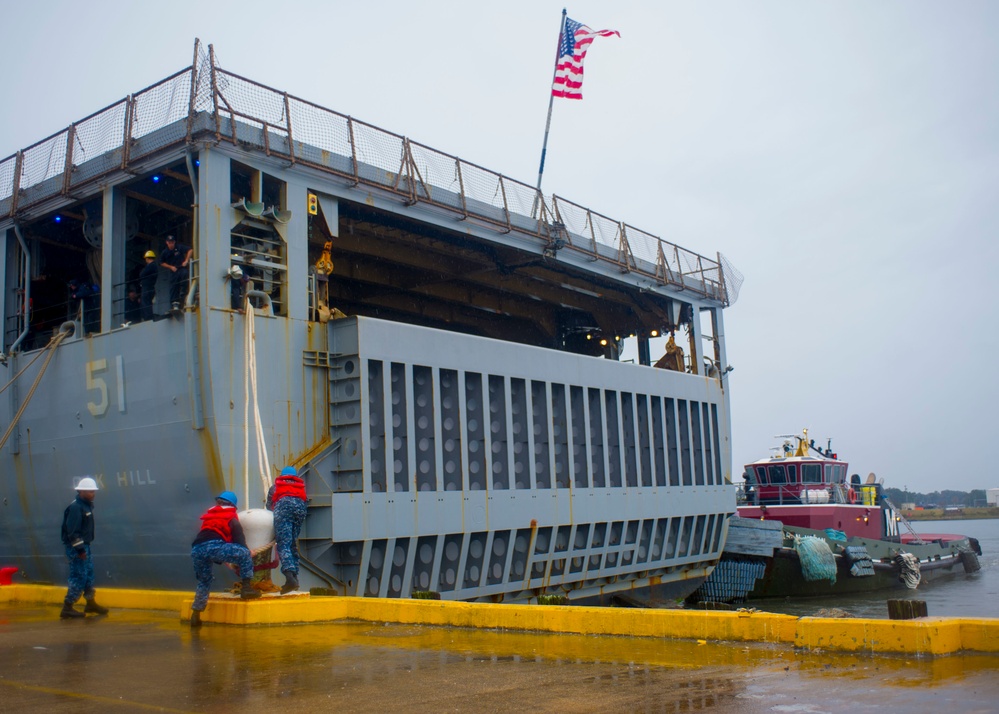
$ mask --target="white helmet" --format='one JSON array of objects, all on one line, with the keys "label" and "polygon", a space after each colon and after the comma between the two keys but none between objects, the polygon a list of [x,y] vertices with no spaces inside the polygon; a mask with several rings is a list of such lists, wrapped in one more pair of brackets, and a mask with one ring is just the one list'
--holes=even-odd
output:
[{"label": "white helmet", "polygon": [[75,487],[75,490],[80,491],[95,491],[99,490],[96,481],[90,477],[86,477],[81,479]]}]

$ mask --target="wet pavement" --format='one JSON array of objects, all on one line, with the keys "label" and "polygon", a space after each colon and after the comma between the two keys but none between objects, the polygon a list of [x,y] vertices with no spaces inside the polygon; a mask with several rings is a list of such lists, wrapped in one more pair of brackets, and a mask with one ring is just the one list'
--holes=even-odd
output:
[{"label": "wet pavement", "polygon": [[107,616],[60,622],[55,606],[0,605],[0,712],[139,712],[408,711],[543,712],[690,711],[799,713],[892,710],[956,714],[996,711],[999,695],[999,656],[971,655],[925,658],[796,651],[789,647],[628,638],[557,635],[347,623],[270,627],[206,626],[194,632],[171,612],[117,610]]}]

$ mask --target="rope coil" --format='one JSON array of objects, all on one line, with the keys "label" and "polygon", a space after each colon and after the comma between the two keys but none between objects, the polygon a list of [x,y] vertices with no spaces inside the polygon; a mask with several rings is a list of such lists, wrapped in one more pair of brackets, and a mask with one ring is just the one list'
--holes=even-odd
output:
[{"label": "rope coil", "polygon": [[921,581],[920,561],[914,554],[901,552],[894,557],[895,563],[899,566],[899,572],[898,579],[910,589],[916,589]]}]

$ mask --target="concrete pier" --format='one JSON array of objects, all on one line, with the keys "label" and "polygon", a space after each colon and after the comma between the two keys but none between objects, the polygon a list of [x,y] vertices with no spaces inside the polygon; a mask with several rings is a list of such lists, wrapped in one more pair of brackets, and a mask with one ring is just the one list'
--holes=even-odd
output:
[{"label": "concrete pier", "polygon": [[[212,595],[202,618],[205,623],[229,625],[279,625],[357,621],[417,626],[539,632],[547,633],[782,645],[806,649],[924,656],[971,652],[999,654],[999,619],[927,617],[904,621],[849,618],[799,617],[748,610],[734,612],[492,604],[423,600],[333,597],[312,597],[303,592],[287,596],[269,595],[248,602],[229,595]],[[150,591],[103,588],[99,595],[104,606],[120,609],[174,610],[182,620],[189,620],[192,595],[186,592]],[[20,585],[0,587],[0,602],[61,604],[65,591],[63,587]]]},{"label": "concrete pier", "polygon": [[180,712],[367,711],[588,712],[628,711],[807,712],[858,711],[873,707],[912,712],[947,711],[951,714],[992,711],[999,696],[999,656],[976,654],[914,657],[798,648],[778,643],[727,643],[647,637],[594,636],[409,625],[364,620],[277,627],[187,626],[175,611],[115,609],[107,616],[61,622],[56,604],[0,602],[0,711],[91,712]]}]

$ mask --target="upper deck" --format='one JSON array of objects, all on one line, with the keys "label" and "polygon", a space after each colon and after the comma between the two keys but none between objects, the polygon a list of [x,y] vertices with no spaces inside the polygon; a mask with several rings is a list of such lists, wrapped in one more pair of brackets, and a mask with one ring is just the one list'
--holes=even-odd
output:
[{"label": "upper deck", "polygon": [[[305,210],[287,199],[288,178],[304,182],[336,203],[321,235],[308,224],[310,261],[328,238],[334,242],[330,304],[349,314],[362,314],[578,352],[618,357],[621,340],[637,335],[641,362],[651,364],[646,340],[688,327],[687,372],[721,372],[724,368],[717,310],[735,301],[742,278],[720,254],[711,259],[555,195],[547,197],[529,185],[225,70],[197,45],[194,64],[87,117],[0,162],[0,241],[6,236],[6,276],[1,276],[5,305],[3,351],[11,351],[25,331],[29,312],[41,335],[75,314],[62,286],[79,275],[80,257],[86,258],[92,281],[101,285],[101,313],[88,331],[107,331],[125,321],[125,292],[134,285],[144,249],[161,250],[163,235],[175,231],[195,248],[191,277],[197,277],[202,256],[193,230],[183,227],[196,221],[199,153],[209,147],[228,156],[233,163],[232,202],[266,199],[287,215]],[[126,234],[124,268],[114,248],[103,260],[117,265],[101,279],[101,230]],[[26,254],[35,261],[29,281],[18,277],[13,261]],[[694,316],[710,309],[712,324],[703,332]],[[109,187],[114,190],[122,216],[110,216]],[[147,221],[150,213],[166,211],[178,221]],[[73,250],[74,262],[56,254],[56,247]],[[716,344],[702,349],[701,337]]]},{"label": "upper deck", "polygon": [[555,195],[546,197],[533,187],[406,138],[224,70],[208,55],[202,53],[193,65],[72,124],[66,128],[0,161],[0,226],[8,220],[28,221],[65,199],[82,195],[89,186],[122,172],[141,171],[151,157],[205,140],[224,141],[390,192],[410,202],[440,208],[464,220],[483,222],[506,234],[516,231],[550,245],[553,251],[568,250],[645,277],[657,285],[671,285],[728,305],[735,301],[741,277],[720,257],[708,258]]}]

